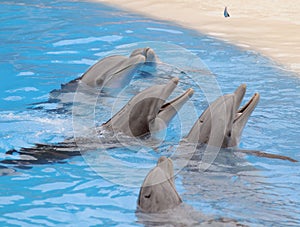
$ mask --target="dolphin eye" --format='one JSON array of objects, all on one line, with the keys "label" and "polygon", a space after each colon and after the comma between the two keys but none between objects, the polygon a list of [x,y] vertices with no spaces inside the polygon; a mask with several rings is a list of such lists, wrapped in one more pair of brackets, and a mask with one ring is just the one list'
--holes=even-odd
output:
[{"label": "dolphin eye", "polygon": [[231,132],[232,131],[228,132],[228,137],[231,137]]},{"label": "dolphin eye", "polygon": [[151,193],[148,195],[143,196],[146,198],[150,198],[151,197]]}]

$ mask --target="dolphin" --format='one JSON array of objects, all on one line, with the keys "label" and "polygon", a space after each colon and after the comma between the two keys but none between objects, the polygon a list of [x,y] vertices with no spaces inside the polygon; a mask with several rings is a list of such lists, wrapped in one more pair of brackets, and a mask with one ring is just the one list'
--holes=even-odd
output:
[{"label": "dolphin", "polygon": [[192,128],[188,134],[185,139],[189,142],[198,143],[204,143],[213,146],[225,148],[230,147],[234,147],[238,145],[244,128],[250,116],[259,102],[260,97],[259,93],[255,93],[249,101],[242,107],[238,109],[243,99],[246,92],[246,85],[242,83],[236,90],[233,94],[229,94],[222,96],[218,98],[212,103],[209,106],[201,115]]},{"label": "dolphin", "polygon": [[140,190],[138,200],[138,210],[148,213],[157,213],[169,209],[171,209],[179,205],[182,201],[176,189],[174,180],[174,176],[173,163],[171,159],[163,156],[158,159],[157,165],[149,172],[144,181]]},{"label": "dolphin", "polygon": [[[90,92],[91,88],[99,90],[103,90],[104,88],[119,89],[125,87],[131,80],[134,74],[142,65],[146,63],[148,64],[152,63],[154,67],[156,62],[160,62],[153,49],[147,47],[145,48],[140,48],[133,50],[129,57],[120,55],[115,55],[106,57],[100,60],[89,68],[82,76],[71,81],[65,84],[61,84],[61,89],[56,89],[50,92],[50,101],[60,100],[63,98],[59,96],[63,93],[75,92],[77,90],[79,85],[81,90],[86,92]],[[71,100],[73,100],[72,95]]]},{"label": "dolphin", "polygon": [[231,94],[227,94],[218,98],[212,103],[209,106],[201,115],[195,123],[186,137],[182,140],[182,144],[187,143],[195,143],[208,145],[207,148],[214,152],[220,150],[217,148],[233,148],[237,151],[262,157],[285,160],[293,162],[298,162],[298,161],[287,156],[271,154],[255,150],[246,150],[238,149],[238,147],[243,130],[250,116],[258,104],[260,97],[259,93],[255,93],[249,101],[243,106],[239,108],[246,92],[246,85],[242,84]]},{"label": "dolphin", "polygon": [[184,203],[176,189],[174,178],[174,171],[172,159],[164,156],[161,156],[158,160],[156,166],[149,171],[143,182],[138,195],[136,214],[139,223],[143,223],[147,226],[163,226],[167,225],[178,226],[205,226],[209,225],[214,226],[246,226],[241,223],[239,223],[235,220],[228,218],[220,217],[222,218],[217,218],[210,215],[205,215],[200,212],[195,210],[190,206]]},{"label": "dolphin", "polygon": [[148,62],[155,62],[159,60],[155,53],[151,48],[147,47],[148,48],[140,48],[133,51],[129,57],[118,55],[108,57],[101,60],[95,64],[90,68],[80,77],[80,81],[91,87],[103,88],[104,87],[116,88],[123,87],[131,80],[132,76],[141,65],[142,64]]},{"label": "dolphin", "polygon": [[166,85],[155,85],[142,91],[131,99],[126,105],[109,120],[102,125],[105,129],[117,132],[121,132],[129,136],[138,137],[157,132],[165,128],[173,117],[175,116],[177,112],[183,105],[193,94],[193,89],[188,89],[185,93],[167,103],[166,100],[172,93],[178,84],[179,78],[172,78]]},{"label": "dolphin", "polygon": [[[127,136],[138,137],[148,135],[164,129],[180,109],[189,99],[193,94],[193,89],[189,89],[178,97],[168,102],[165,101],[171,94],[177,86],[179,79],[177,78],[173,78],[164,85],[155,85],[144,90],[136,95],[118,112],[109,120],[96,129],[96,133],[101,133],[101,135],[105,134],[104,131],[115,133],[121,133]],[[56,144],[35,144],[35,146],[30,148],[22,148],[18,151],[13,149],[5,153],[11,155],[14,153],[18,153],[21,159],[19,160],[12,160],[8,159],[0,161],[0,163],[9,164],[27,165],[32,164],[41,164],[59,162],[71,157],[80,155],[83,151],[96,149],[100,146],[118,146],[118,140],[111,143],[113,139],[112,135],[110,133],[108,138],[101,138],[102,143],[100,144],[97,135],[95,139],[93,136],[90,138],[71,138]]]}]

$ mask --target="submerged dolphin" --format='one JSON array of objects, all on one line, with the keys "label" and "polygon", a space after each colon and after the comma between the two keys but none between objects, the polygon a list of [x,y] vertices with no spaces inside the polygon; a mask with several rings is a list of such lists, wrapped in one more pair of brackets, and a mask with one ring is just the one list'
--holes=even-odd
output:
[{"label": "submerged dolphin", "polygon": [[[178,78],[174,78],[164,85],[155,85],[142,91],[135,96],[118,112],[109,120],[101,126],[100,126],[98,131],[109,131],[115,133],[121,133],[127,135],[127,136],[138,137],[154,133],[165,128],[183,105],[193,94],[193,90],[189,89],[184,93],[178,97],[166,103],[166,99],[169,97],[176,87],[178,83]],[[1,163],[26,165],[29,164],[38,164],[51,163],[64,160],[70,157],[80,155],[83,150],[96,149],[97,147],[106,143],[111,146],[118,146],[118,140],[111,144],[112,137],[102,139],[103,144],[99,144],[99,139],[96,135],[95,141],[91,138],[83,138],[69,139],[63,142],[56,144],[37,144],[31,148],[21,148],[20,151],[12,150],[8,151],[7,154],[12,154],[16,152],[19,154],[21,159],[17,160],[11,160],[9,159],[1,161]],[[78,147],[79,143],[83,147]]]},{"label": "submerged dolphin", "polygon": [[165,85],[156,85],[146,89],[141,92],[135,96],[117,113],[108,121],[102,125],[107,129],[116,132],[121,132],[126,134],[130,136],[138,137],[143,136],[150,133],[159,131],[165,128],[173,117],[175,116],[177,112],[183,105],[193,94],[193,89],[189,89],[184,93],[180,96],[166,103],[167,98],[172,94],[178,83],[179,79],[177,78],[173,78]]}]

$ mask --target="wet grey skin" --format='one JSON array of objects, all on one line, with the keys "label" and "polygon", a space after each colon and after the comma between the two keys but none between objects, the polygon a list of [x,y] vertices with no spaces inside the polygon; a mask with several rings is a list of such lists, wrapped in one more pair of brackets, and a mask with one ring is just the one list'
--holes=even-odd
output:
[{"label": "wet grey skin", "polygon": [[247,85],[243,84],[238,87],[234,93],[225,95],[220,97],[213,102],[209,106],[202,114],[196,122],[185,139],[186,141],[196,143],[202,143],[210,145],[216,147],[220,147],[225,148],[238,146],[244,128],[250,116],[259,102],[260,95],[256,92],[249,101],[242,107],[238,109],[244,97],[246,90],[246,86]]},{"label": "wet grey skin", "polygon": [[147,62],[154,62],[159,61],[155,53],[151,48],[147,47],[148,48],[140,48],[133,51],[129,57],[118,55],[110,56],[103,59],[99,61],[91,67],[80,77],[80,81],[91,87],[100,88],[106,87],[113,88],[123,87],[128,84],[132,77],[135,71],[143,64]]},{"label": "wet grey skin", "polygon": [[167,103],[167,99],[172,93],[178,84],[179,78],[174,78],[164,85],[155,85],[142,91],[135,96],[118,112],[108,121],[102,125],[105,129],[117,132],[121,132],[129,136],[138,137],[153,133],[165,129],[170,121],[193,94],[193,89],[189,89],[183,94]]},{"label": "wet grey skin", "polygon": [[158,159],[157,165],[149,172],[144,181],[140,189],[138,200],[138,211],[149,213],[157,213],[164,210],[171,209],[179,205],[182,201],[176,190],[174,180],[174,175],[173,164],[170,158],[163,156]]}]

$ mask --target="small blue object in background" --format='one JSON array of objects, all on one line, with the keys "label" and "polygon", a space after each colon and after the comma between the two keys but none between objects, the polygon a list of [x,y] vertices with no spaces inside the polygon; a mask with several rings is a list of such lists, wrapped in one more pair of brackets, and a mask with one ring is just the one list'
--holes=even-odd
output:
[{"label": "small blue object in background", "polygon": [[224,10],[224,17],[230,17],[230,16],[227,10],[227,5]]}]

